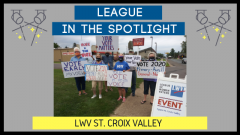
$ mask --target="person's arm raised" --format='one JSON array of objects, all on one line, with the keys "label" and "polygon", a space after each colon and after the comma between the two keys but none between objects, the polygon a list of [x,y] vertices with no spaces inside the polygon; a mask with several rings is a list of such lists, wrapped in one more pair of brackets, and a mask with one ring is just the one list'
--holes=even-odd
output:
[{"label": "person's arm raised", "polygon": [[93,62],[95,60],[92,54],[91,58],[92,56]]},{"label": "person's arm raised", "polygon": [[96,44],[95,48],[96,46],[96,53],[98,53],[98,48],[97,50],[98,46]]}]

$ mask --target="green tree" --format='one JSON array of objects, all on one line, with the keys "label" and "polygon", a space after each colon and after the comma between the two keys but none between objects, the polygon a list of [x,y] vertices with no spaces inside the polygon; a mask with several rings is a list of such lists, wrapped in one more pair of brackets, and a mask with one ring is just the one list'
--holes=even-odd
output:
[{"label": "green tree", "polygon": [[73,48],[77,46],[76,43],[73,43]]},{"label": "green tree", "polygon": [[130,49],[128,50],[133,49],[133,45],[132,41],[129,41],[128,44],[128,49]]},{"label": "green tree", "polygon": [[186,53],[187,45],[187,37],[188,36],[184,35],[185,39],[186,40],[181,43],[181,49],[182,47],[181,53]]},{"label": "green tree", "polygon": [[178,58],[179,53],[177,52],[174,53],[174,58]]},{"label": "green tree", "polygon": [[157,57],[163,58],[164,54],[160,53],[157,53]]},{"label": "green tree", "polygon": [[169,55],[172,57],[174,57],[175,50],[172,48],[170,51]]},{"label": "green tree", "polygon": [[68,48],[66,45],[65,48]]},{"label": "green tree", "polygon": [[61,47],[56,43],[54,43],[54,48],[56,48]]}]

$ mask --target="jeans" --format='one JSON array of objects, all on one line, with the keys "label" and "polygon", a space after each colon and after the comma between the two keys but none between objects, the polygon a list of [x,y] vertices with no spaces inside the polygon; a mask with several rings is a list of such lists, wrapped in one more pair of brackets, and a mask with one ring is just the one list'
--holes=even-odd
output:
[{"label": "jeans", "polygon": [[85,77],[75,77],[75,79],[78,91],[85,90]]},{"label": "jeans", "polygon": [[[136,71],[134,70],[132,70],[132,87],[131,85],[132,94],[135,95],[136,85]],[[128,90],[128,89],[129,88],[125,88],[126,94]]]}]

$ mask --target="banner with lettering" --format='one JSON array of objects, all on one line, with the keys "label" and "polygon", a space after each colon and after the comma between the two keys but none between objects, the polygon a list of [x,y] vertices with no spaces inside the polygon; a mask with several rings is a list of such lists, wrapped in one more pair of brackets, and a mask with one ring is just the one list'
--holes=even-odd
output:
[{"label": "banner with lettering", "polygon": [[137,62],[140,62],[141,58],[141,55],[126,55],[125,54],[124,59],[128,64],[129,66],[136,67],[137,66]]},{"label": "banner with lettering", "polygon": [[116,52],[118,51],[119,43],[119,36],[96,36],[96,45],[98,46],[97,51],[100,52],[108,52],[106,51],[112,52]]},{"label": "banner with lettering", "polygon": [[62,55],[74,55],[74,52],[62,52]]},{"label": "banner with lettering", "polygon": [[109,70],[107,72],[107,86],[116,87],[129,87],[127,88],[131,87],[132,72],[124,71],[126,72],[121,71],[117,71]]},{"label": "banner with lettering", "polygon": [[92,64],[85,64],[85,66],[84,70],[86,74],[85,75],[85,80],[88,81],[107,81],[107,77],[108,65]]},{"label": "banner with lettering", "polygon": [[164,61],[140,61],[142,62],[137,62],[137,78],[151,78],[156,79],[158,75],[159,72],[165,72],[166,62]]},{"label": "banner with lettering", "polygon": [[158,80],[156,86],[154,97],[154,103],[153,103],[151,116],[153,117],[160,116],[164,117],[167,116],[186,116],[186,83],[174,82],[181,79],[175,79],[175,78],[171,80],[162,80],[158,78]]},{"label": "banner with lettering", "polygon": [[91,55],[92,55],[90,42],[84,41],[80,41],[80,49],[82,57],[88,58],[86,57],[91,57]]},{"label": "banner with lettering", "polygon": [[84,74],[84,65],[89,63],[86,62],[88,61],[70,61],[68,62],[61,62],[63,72],[64,76],[64,78],[80,77],[86,76]]},{"label": "banner with lettering", "polygon": [[144,46],[144,38],[135,38],[137,39],[133,39],[132,44],[133,42],[133,46]]}]

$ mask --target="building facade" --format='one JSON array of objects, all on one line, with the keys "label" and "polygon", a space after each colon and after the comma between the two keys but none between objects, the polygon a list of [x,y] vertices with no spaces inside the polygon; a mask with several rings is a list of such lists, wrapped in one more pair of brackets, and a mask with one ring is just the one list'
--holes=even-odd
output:
[{"label": "building facade", "polygon": [[[139,56],[140,54],[142,59],[143,58],[148,59],[148,54],[151,52],[155,52],[156,54],[156,51],[151,47],[144,49],[139,51]],[[133,53],[136,54],[137,56],[137,53]]]},{"label": "building facade", "polygon": [[[74,48],[54,48],[54,60],[55,62],[59,62],[61,61],[63,62],[70,61],[71,57],[75,56],[74,55]],[[97,52],[96,45],[92,45],[91,48],[92,54],[95,55],[96,55]],[[105,52],[98,52],[102,55],[105,55]],[[118,52],[113,52],[113,55],[116,55],[117,53]],[[78,43],[76,47],[79,47],[80,48],[79,44]],[[110,55],[112,55],[112,52],[110,52]]]}]

